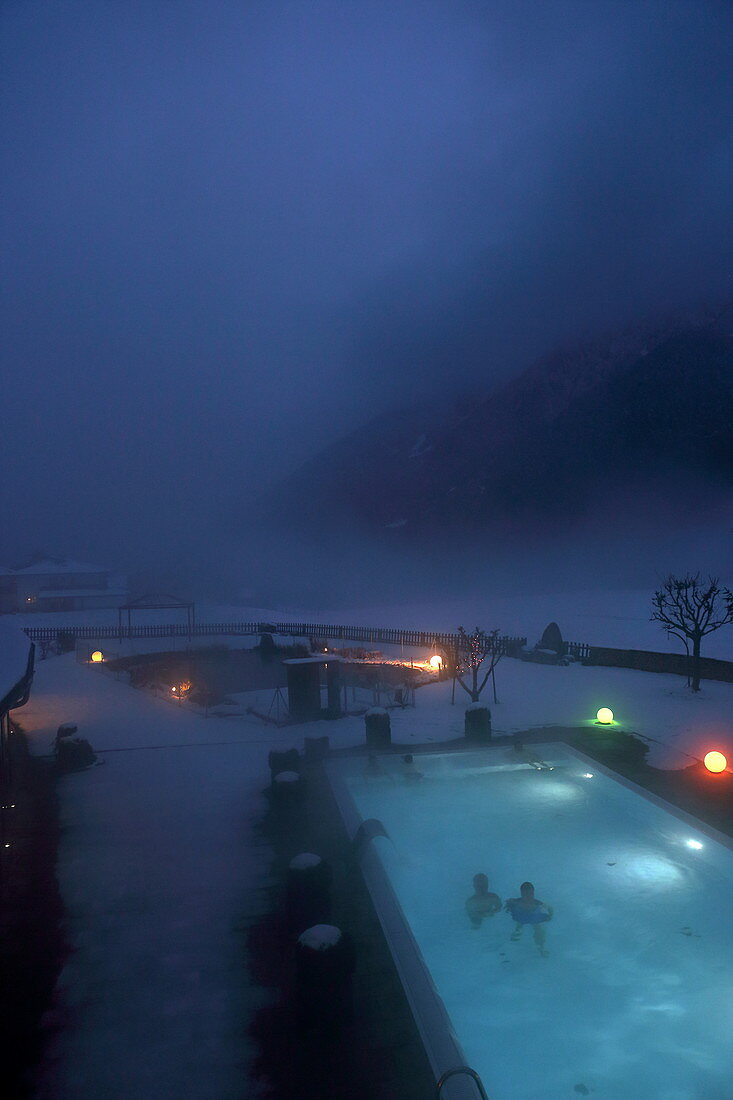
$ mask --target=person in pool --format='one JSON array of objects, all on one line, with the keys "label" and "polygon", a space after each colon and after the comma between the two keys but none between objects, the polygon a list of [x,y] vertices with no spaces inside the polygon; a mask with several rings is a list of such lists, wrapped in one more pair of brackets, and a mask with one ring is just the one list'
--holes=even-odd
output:
[{"label": "person in pool", "polygon": [[404,765],[403,774],[404,781],[409,784],[418,783],[423,777],[423,773],[416,768],[412,754],[405,754],[402,759]]},{"label": "person in pool", "polygon": [[474,893],[464,904],[473,929],[478,929],[485,917],[493,917],[502,907],[501,900],[497,894],[488,891],[489,881],[485,874],[480,873],[473,876]]},{"label": "person in pool", "polygon": [[370,751],[365,769],[365,775],[370,777],[383,776],[385,773],[378,761],[375,753],[371,752]]},{"label": "person in pool", "polygon": [[541,955],[545,957],[549,954],[545,945],[545,931],[543,924],[552,919],[553,911],[551,907],[535,897],[534,886],[531,882],[524,882],[520,887],[520,897],[508,899],[505,904],[505,908],[515,922],[515,927],[510,937],[512,941],[520,940],[524,925],[529,924],[533,926],[533,933],[535,942]]}]

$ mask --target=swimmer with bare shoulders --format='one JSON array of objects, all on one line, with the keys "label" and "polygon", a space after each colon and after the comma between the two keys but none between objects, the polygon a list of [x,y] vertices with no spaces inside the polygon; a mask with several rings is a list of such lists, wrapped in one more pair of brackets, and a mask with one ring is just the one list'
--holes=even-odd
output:
[{"label": "swimmer with bare shoulders", "polygon": [[370,751],[365,769],[365,775],[371,777],[383,776],[385,773],[378,761],[375,753],[371,752]]},{"label": "swimmer with bare shoulders", "polygon": [[412,754],[407,754],[402,757],[402,761],[404,766],[402,774],[405,782],[409,784],[415,784],[420,782],[424,778],[423,773],[416,768]]},{"label": "swimmer with bare shoulders", "polygon": [[485,917],[493,917],[502,907],[501,898],[496,894],[488,890],[489,880],[484,873],[475,874],[473,881],[475,894],[468,898],[465,904],[466,911],[473,928],[478,929]]},{"label": "swimmer with bare shoulders", "polygon": [[540,953],[543,957],[547,957],[549,953],[545,945],[545,931],[543,924],[553,918],[553,908],[535,897],[533,884],[525,881],[520,888],[520,897],[508,899],[504,907],[508,911],[515,923],[515,927],[510,937],[512,941],[520,940],[524,925],[529,924],[533,926],[533,937]]}]

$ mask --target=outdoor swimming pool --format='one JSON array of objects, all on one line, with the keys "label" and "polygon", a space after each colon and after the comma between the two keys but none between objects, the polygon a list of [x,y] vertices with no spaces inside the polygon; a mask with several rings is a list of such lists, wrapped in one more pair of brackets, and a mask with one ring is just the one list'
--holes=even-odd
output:
[{"label": "outdoor swimming pool", "polygon": [[[553,769],[520,764],[513,750],[420,755],[414,761],[424,778],[408,783],[400,756],[378,756],[381,776],[365,775],[365,761],[354,759],[329,766],[336,796],[351,832],[360,819],[379,818],[390,836],[371,841],[364,872],[435,1070],[446,1069],[451,1050],[436,1033],[441,1014],[428,1006],[430,981],[420,977],[423,961],[443,1003],[458,1042],[457,1055],[478,1071],[491,1100],[558,1100],[588,1095],[595,1100],[729,1100],[733,1095],[733,848],[712,830],[643,796],[563,745],[533,747]],[[513,920],[503,911],[472,930],[464,909],[476,872],[484,872],[501,899],[518,895],[521,881],[532,880],[538,897],[554,907],[554,919],[546,924],[549,958],[541,957],[528,928],[519,942],[510,942]]]}]

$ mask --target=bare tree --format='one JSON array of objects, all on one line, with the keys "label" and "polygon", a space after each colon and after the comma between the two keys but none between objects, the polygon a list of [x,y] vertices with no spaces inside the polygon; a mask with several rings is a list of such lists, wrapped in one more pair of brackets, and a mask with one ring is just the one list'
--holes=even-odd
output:
[{"label": "bare tree", "polygon": [[723,626],[733,622],[733,594],[728,588],[721,588],[717,578],[709,577],[706,585],[702,584],[699,573],[677,577],[670,574],[653,596],[651,621],[657,621],[670,633],[681,640],[690,656],[690,643],[692,648],[691,691],[700,691],[700,651],[702,638]]},{"label": "bare tree", "polygon": [[[478,702],[480,695],[503,653],[498,630],[483,632],[477,627],[471,636],[467,634],[463,627],[458,627],[459,640],[454,659],[454,675],[457,681],[470,696],[473,703]],[[484,676],[479,684],[479,676],[482,671]],[[466,683],[466,677],[470,678],[470,685]]]}]

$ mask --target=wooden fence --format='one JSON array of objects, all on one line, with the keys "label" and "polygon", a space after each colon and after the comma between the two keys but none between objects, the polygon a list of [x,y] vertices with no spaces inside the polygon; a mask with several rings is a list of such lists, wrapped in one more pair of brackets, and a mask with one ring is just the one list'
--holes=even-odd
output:
[{"label": "wooden fence", "polygon": [[[691,673],[691,658],[685,654],[665,652],[593,646],[583,643],[566,643],[566,652],[586,665],[624,668],[650,672],[663,673],[685,676]],[[700,673],[702,679],[733,683],[733,662],[724,660],[702,657],[700,661]]]},{"label": "wooden fence", "polygon": [[[424,648],[436,647],[452,651],[458,646],[459,635],[455,633],[396,628],[368,627],[314,623],[230,622],[223,623],[165,624],[126,626],[89,626],[29,627],[24,630],[32,641],[42,643],[55,643],[60,636],[72,639],[91,640],[141,638],[185,638],[221,636],[249,636],[267,634],[276,634],[282,636],[385,644]],[[526,644],[526,638],[504,636],[498,639],[502,654],[510,656]]]},{"label": "wooden fence", "polygon": [[[686,654],[590,646],[587,658],[583,661],[587,665],[618,667],[651,672],[668,673],[684,676],[691,675],[692,661]],[[700,674],[702,679],[733,683],[733,662],[710,658],[702,657],[700,661]]]},{"label": "wooden fence", "polygon": [[[228,622],[224,623],[194,623],[190,628],[186,623],[125,626],[99,626],[27,627],[25,632],[33,642],[55,643],[61,635],[71,639],[91,640],[141,638],[201,638],[219,636],[255,636],[269,633],[287,637],[360,642],[366,644],[384,644],[423,648],[436,648],[454,652],[458,644],[459,634],[449,632],[396,628],[370,627],[301,622]],[[687,676],[689,660],[685,654],[591,646],[586,643],[567,642],[565,652],[588,665],[626,668]],[[701,658],[702,679],[733,682],[733,662],[708,658]],[[503,655],[514,656],[527,644],[526,637],[502,636],[498,641]]]}]

